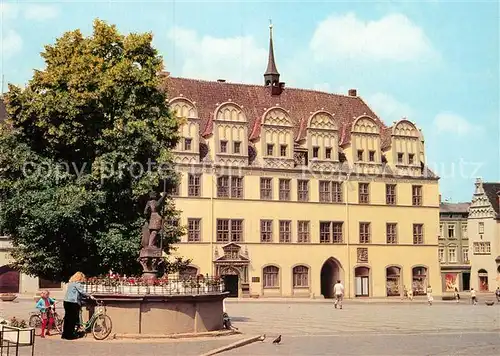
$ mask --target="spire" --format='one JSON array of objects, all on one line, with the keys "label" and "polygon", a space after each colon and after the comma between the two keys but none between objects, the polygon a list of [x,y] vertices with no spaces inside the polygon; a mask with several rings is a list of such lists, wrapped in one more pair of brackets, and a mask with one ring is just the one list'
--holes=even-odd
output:
[{"label": "spire", "polygon": [[264,75],[265,81],[265,85],[268,86],[270,85],[275,86],[279,86],[279,77],[280,75],[277,69],[275,62],[273,44],[272,32],[273,26],[270,19],[270,23],[269,27],[270,31],[269,52],[268,63],[266,71]]}]

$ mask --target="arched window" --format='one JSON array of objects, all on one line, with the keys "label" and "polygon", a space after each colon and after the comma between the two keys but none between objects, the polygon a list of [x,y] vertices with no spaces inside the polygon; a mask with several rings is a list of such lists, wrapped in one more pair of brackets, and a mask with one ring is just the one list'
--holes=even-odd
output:
[{"label": "arched window", "polygon": [[263,269],[263,287],[266,288],[278,288],[279,286],[279,268],[275,266],[268,266]]},{"label": "arched window", "polygon": [[308,279],[309,271],[308,267],[304,266],[297,266],[293,268],[293,287],[296,288],[304,288],[309,287]]},{"label": "arched window", "polygon": [[192,266],[188,266],[183,270],[179,272],[179,279],[183,280],[192,278],[196,278],[196,277],[198,274],[198,270],[197,268]]}]

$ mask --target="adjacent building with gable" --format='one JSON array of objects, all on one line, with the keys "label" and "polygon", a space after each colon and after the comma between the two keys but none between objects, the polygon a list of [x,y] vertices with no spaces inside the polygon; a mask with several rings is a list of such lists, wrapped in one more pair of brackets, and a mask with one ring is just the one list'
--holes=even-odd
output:
[{"label": "adjacent building with gable", "polygon": [[500,183],[484,182],[479,177],[475,184],[475,191],[470,205],[467,228],[469,239],[469,257],[471,264],[471,287],[481,292],[494,291],[500,284]]}]

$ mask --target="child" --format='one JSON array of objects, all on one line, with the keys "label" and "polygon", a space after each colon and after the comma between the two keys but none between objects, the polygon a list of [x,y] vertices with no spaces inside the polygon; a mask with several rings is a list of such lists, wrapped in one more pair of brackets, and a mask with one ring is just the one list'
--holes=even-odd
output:
[{"label": "child", "polygon": [[454,295],[457,303],[459,303],[460,297],[459,293],[457,288],[455,286]]},{"label": "child", "polygon": [[411,302],[413,299],[413,290],[411,286],[408,290],[407,294],[408,296],[408,298]]},{"label": "child", "polygon": [[432,293],[432,289],[430,285],[429,285],[427,289],[427,294],[428,304],[431,305],[432,305],[433,299]]},{"label": "child", "polygon": [[40,300],[37,302],[36,307],[41,313],[42,321],[42,326],[41,337],[44,338],[45,336],[45,329],[47,328],[46,336],[50,336],[50,331],[54,322],[54,318],[53,315],[52,310],[55,306],[55,299],[50,298],[50,293],[46,290],[41,292],[40,296],[41,296]]}]

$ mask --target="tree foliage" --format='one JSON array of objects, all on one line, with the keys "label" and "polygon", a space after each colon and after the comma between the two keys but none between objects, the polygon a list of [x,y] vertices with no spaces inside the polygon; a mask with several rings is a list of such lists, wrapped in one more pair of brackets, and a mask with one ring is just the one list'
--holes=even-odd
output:
[{"label": "tree foliage", "polygon": [[[37,70],[25,88],[9,85],[9,92],[4,96],[9,116],[0,133],[0,190],[2,205],[0,220],[5,233],[12,236],[15,264],[22,272],[61,282],[78,270],[92,276],[111,270],[127,274],[140,273],[140,266],[136,261],[140,245],[141,226],[144,222],[143,209],[148,191],[174,187],[177,178],[173,168],[170,150],[177,144],[178,123],[168,110],[165,92],[159,89],[159,73],[162,69],[162,59],[152,45],[151,33],[121,35],[114,26],[96,19],[91,36],[85,36],[78,30],[65,33],[41,53],[46,65],[45,70]],[[169,225],[163,247],[168,255],[182,233],[182,229]],[[166,216],[173,219],[178,214],[170,198],[166,208]],[[168,265],[172,269],[185,265],[186,261],[177,258]]]}]

